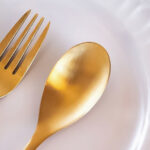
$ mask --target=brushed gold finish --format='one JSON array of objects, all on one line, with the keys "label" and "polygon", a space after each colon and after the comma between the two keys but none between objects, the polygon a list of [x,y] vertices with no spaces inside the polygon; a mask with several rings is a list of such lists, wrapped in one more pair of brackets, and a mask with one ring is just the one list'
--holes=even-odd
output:
[{"label": "brushed gold finish", "polygon": [[42,98],[40,109],[38,124],[34,134],[30,141],[24,150],[35,150],[41,142],[45,140],[49,136],[53,134],[59,130],[73,123],[82,117],[94,106],[101,96],[107,84],[110,74],[110,60],[108,55],[106,51],[103,47],[96,43],[90,42],[85,42],[87,43],[82,43],[70,49],[56,64],[49,75],[45,86]]},{"label": "brushed gold finish", "polygon": [[3,64],[7,64],[10,60],[12,56],[15,52],[18,47],[22,41],[24,37],[25,37],[29,30],[32,25],[36,19],[38,15],[39,14],[35,14],[35,15],[30,22],[26,27],[19,37],[16,41],[12,48],[10,49],[2,61]]},{"label": "brushed gold finish", "polygon": [[32,10],[30,10],[25,13],[13,27],[2,41],[0,44],[0,98],[6,95],[16,87],[20,82],[24,76],[31,65],[48,31],[50,24],[49,22],[43,31],[36,42],[33,47],[25,57],[24,61],[23,59],[22,59],[26,51],[34,37],[41,25],[44,19],[43,16],[40,20],[33,31],[29,36],[25,43],[23,45],[17,53],[17,50],[19,46],[22,42],[24,38],[27,34],[29,30],[37,18],[39,14],[35,14],[29,23],[25,28],[16,41],[13,45],[10,50],[6,51],[6,49],[13,39],[29,15],[31,11]]},{"label": "brushed gold finish", "polygon": [[32,10],[28,10],[18,21],[9,32],[5,37],[0,44],[0,57],[1,57],[5,50],[8,46],[19,30],[25,21],[26,19],[29,15],[31,11]]},{"label": "brushed gold finish", "polygon": [[27,49],[27,48],[31,42],[35,35],[37,31],[41,25],[44,20],[44,18],[41,18],[37,25],[33,31],[30,35],[27,40],[19,51],[15,57],[13,61],[10,65],[11,66],[9,66],[12,71],[15,70],[15,69],[23,56]]}]

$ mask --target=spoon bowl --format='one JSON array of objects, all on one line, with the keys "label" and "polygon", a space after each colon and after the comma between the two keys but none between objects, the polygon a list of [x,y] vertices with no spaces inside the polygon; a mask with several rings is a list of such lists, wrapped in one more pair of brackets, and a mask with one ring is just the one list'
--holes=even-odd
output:
[{"label": "spoon bowl", "polygon": [[68,51],[65,54],[56,64],[49,75],[45,86],[42,98],[40,109],[39,118],[36,130],[31,140],[28,144],[25,150],[35,150],[39,145],[43,141],[48,137],[56,132],[61,129],[66,127],[79,119],[89,112],[89,111],[97,102],[103,93],[108,81],[110,74],[110,60],[107,52],[103,47],[96,43],[91,42],[82,43],[77,45],[73,47]]}]

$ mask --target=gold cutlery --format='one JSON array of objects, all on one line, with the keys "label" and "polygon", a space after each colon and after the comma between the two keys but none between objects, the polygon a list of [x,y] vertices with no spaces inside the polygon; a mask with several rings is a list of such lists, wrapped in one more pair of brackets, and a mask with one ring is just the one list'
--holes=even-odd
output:
[{"label": "gold cutlery", "polygon": [[44,20],[43,16],[39,21],[34,29],[18,52],[17,51],[18,48],[21,43],[38,16],[38,14],[35,14],[29,23],[25,28],[16,41],[10,49],[9,51],[5,51],[21,27],[29,15],[31,11],[32,10],[30,10],[26,12],[12,28],[2,41],[0,44],[0,97],[2,97],[6,95],[16,87],[20,82],[28,70],[32,63],[44,39],[45,38],[49,28],[50,23],[49,22],[32,48],[24,58],[25,53],[31,42],[41,25]]},{"label": "gold cutlery", "polygon": [[68,51],[56,64],[49,75],[45,86],[42,98],[40,109],[38,124],[34,134],[30,141],[26,146],[25,150],[35,150],[45,139],[59,130],[73,123],[85,115],[86,115],[89,110],[94,106],[101,96],[107,84],[110,74],[110,60],[108,55],[106,51],[103,47],[96,43],[90,42],[86,42],[75,46]]}]

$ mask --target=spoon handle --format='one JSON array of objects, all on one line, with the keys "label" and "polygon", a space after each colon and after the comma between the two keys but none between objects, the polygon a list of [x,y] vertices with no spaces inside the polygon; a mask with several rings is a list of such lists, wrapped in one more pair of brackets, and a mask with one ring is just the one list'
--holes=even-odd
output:
[{"label": "spoon handle", "polygon": [[40,129],[37,128],[34,134],[29,142],[26,146],[24,150],[36,150],[36,149],[48,136],[45,132]]}]

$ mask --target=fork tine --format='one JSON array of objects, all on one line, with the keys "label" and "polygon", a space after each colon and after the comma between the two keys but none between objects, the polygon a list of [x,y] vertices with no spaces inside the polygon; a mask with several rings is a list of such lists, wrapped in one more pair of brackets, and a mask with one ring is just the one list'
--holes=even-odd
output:
[{"label": "fork tine", "polygon": [[46,36],[50,25],[50,22],[49,22],[43,31],[40,36],[31,50],[25,58],[25,59],[21,65],[16,73],[21,74],[19,75],[24,75],[27,71],[32,63],[34,59],[35,58],[38,51]]},{"label": "fork tine", "polygon": [[20,28],[23,24],[28,16],[30,14],[31,10],[28,10],[19,20],[12,28],[2,41],[0,44],[0,57],[1,57],[5,50],[8,46],[12,40],[15,36],[17,32],[18,32]]},{"label": "fork tine", "polygon": [[30,35],[25,43],[19,51],[14,59],[11,63],[9,67],[12,71],[13,72],[21,59],[26,51],[29,45],[37,32],[44,20],[44,18],[41,18],[40,20],[33,31]]},{"label": "fork tine", "polygon": [[24,37],[25,37],[29,30],[32,25],[35,21],[38,16],[38,14],[35,14],[34,16],[24,30],[16,41],[12,48],[7,52],[5,57],[2,59],[2,63],[6,66],[15,52],[21,43]]}]

